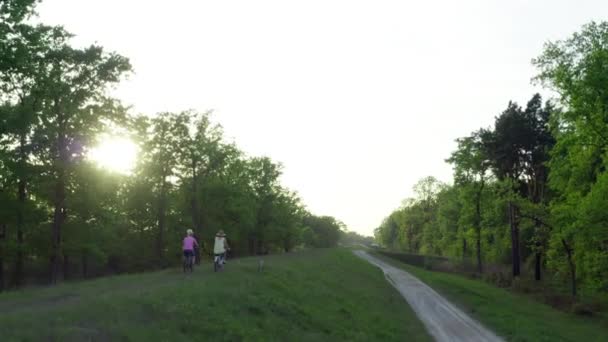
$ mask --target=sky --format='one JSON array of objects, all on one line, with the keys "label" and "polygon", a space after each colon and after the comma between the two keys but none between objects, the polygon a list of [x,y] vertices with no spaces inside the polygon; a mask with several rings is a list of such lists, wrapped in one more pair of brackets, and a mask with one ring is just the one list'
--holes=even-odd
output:
[{"label": "sky", "polygon": [[336,217],[346,223],[349,229],[368,235],[406,198],[412,196],[412,186],[421,178],[429,175],[450,183],[453,169],[444,161],[456,147],[455,140],[481,127],[489,127],[511,99],[524,105],[534,92],[548,93],[530,82],[536,71],[530,61],[541,53],[544,42],[566,38],[590,20],[602,21],[608,14],[608,0],[442,0],[408,1],[370,0],[244,1],[171,0],[45,0],[38,8],[41,22],[61,25],[76,34],[75,45],[99,44],[130,58],[136,72],[113,92],[137,113],[152,114],[163,111],[214,110],[213,120],[223,126],[227,137],[250,155],[265,155],[284,165],[282,183],[299,194],[312,213]]}]

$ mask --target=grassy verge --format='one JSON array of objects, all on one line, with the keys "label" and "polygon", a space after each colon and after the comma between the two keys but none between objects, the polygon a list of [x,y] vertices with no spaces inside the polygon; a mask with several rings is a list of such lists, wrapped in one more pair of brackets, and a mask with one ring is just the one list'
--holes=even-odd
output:
[{"label": "grassy verge", "polygon": [[406,270],[430,286],[500,335],[511,341],[608,341],[608,327],[603,319],[577,316],[559,311],[547,305],[536,302],[525,296],[495,287],[482,281],[469,279],[461,275],[430,271],[403,263],[381,255],[374,254],[378,257]]},{"label": "grassy verge", "polygon": [[343,249],[309,251],[279,256],[265,257],[265,268],[263,273],[257,272],[257,258],[247,258],[229,261],[225,272],[213,273],[208,263],[197,269],[194,274],[185,276],[178,270],[106,278],[78,283],[61,285],[54,288],[32,289],[0,295],[0,335],[3,341],[28,341],[49,340],[72,341],[94,340],[215,341],[337,341],[402,340],[423,341],[430,340],[424,328],[404,300],[385,280],[380,271]]}]

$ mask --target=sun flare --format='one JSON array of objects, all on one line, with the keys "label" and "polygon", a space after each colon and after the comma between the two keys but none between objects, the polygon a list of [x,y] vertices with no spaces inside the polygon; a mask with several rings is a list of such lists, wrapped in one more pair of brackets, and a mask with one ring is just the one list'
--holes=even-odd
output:
[{"label": "sun flare", "polygon": [[130,140],[126,138],[109,136],[102,139],[99,145],[92,149],[88,157],[103,167],[116,172],[125,174],[131,172],[135,165],[137,157],[137,146]]}]

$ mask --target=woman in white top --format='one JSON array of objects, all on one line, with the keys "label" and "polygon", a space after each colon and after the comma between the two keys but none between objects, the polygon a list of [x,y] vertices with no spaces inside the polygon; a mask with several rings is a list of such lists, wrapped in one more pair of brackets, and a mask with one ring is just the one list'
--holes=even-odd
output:
[{"label": "woman in white top", "polygon": [[214,248],[213,252],[215,256],[220,256],[222,261],[222,264],[225,263],[225,254],[228,249],[229,251],[229,247],[226,239],[226,235],[223,230],[219,230],[215,237]]}]

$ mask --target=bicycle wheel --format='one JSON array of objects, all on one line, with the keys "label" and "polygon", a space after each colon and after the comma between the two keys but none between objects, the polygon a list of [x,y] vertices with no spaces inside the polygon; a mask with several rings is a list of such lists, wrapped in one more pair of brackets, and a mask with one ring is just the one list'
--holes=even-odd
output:
[{"label": "bicycle wheel", "polygon": [[219,256],[215,255],[217,256],[214,256],[214,272],[217,272],[220,266],[219,263]]}]

